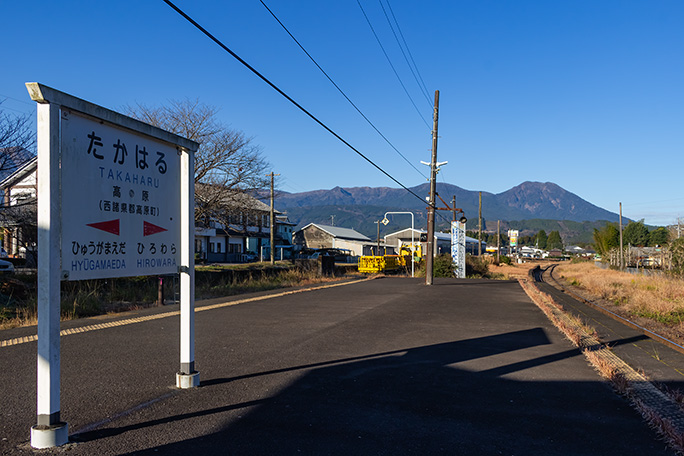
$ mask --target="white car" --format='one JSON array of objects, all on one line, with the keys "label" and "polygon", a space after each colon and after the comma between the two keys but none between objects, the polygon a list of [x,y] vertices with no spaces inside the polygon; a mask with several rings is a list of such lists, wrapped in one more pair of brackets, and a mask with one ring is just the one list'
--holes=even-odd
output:
[{"label": "white car", "polygon": [[14,264],[10,262],[5,260],[0,260],[0,274],[11,274],[15,272]]}]

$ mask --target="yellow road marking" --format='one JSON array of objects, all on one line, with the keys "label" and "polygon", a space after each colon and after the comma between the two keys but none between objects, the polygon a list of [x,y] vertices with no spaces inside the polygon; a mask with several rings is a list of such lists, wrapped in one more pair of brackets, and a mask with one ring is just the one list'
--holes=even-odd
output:
[{"label": "yellow road marking", "polygon": [[[274,294],[243,299],[215,304],[196,307],[194,312],[200,312],[247,303],[260,301],[300,293],[343,286],[367,281],[372,279],[372,277],[348,282],[337,283],[302,289],[296,290],[292,290]],[[139,323],[180,315],[180,311],[172,311],[148,316],[138,317],[110,322],[60,330],[60,337],[74,334]],[[39,336],[35,335],[27,336],[0,341],[0,347],[7,347],[37,341]]]}]

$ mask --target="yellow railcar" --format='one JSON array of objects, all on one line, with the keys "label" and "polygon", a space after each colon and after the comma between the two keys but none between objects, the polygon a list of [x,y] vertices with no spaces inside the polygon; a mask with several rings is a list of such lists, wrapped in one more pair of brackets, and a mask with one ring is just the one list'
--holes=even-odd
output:
[{"label": "yellow railcar", "polygon": [[369,273],[392,272],[400,270],[405,265],[403,257],[396,255],[385,255],[381,256],[365,256],[359,257],[358,264],[358,272]]}]

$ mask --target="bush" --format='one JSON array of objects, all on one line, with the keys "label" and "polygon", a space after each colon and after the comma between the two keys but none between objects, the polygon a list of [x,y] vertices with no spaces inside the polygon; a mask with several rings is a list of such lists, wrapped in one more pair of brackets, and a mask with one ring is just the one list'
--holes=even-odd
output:
[{"label": "bush", "polygon": [[455,269],[451,255],[446,254],[442,254],[435,257],[433,268],[433,277],[442,277],[451,278],[455,277],[454,269]]},{"label": "bush", "polygon": [[503,264],[510,265],[512,264],[512,262],[511,258],[505,255],[500,255],[499,258],[499,264]]},{"label": "bush", "polygon": [[488,267],[488,263],[481,257],[477,257],[470,255],[466,255],[466,277],[487,277],[489,272]]},{"label": "bush", "polygon": [[[455,276],[455,266],[452,261],[452,257],[446,253],[435,257],[433,263],[433,277],[454,278]],[[424,258],[417,264],[416,277],[425,277],[426,273],[426,264],[427,262]]]}]

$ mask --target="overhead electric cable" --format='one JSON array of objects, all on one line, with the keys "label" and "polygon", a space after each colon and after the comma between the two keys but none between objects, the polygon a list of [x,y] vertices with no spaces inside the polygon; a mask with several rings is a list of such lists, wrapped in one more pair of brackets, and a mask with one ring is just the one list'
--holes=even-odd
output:
[{"label": "overhead electric cable", "polygon": [[394,73],[407,96],[418,114],[428,128],[432,128],[430,126],[416,105],[413,99],[409,93],[400,77],[390,59],[388,55],[368,17],[359,0],[357,0],[357,4],[358,4],[373,34]]},{"label": "overhead electric cable", "polygon": [[293,104],[300,110],[361,157],[386,176],[399,185],[415,197],[422,201],[423,199],[380,167],[340,136],[334,131],[293,99],[253,67],[245,61],[218,39],[173,3],[169,0],[162,0],[168,5],[199,30],[253,73]]},{"label": "overhead electric cable", "polygon": [[333,85],[356,110],[371,126],[390,146],[393,149],[412,167],[423,177],[427,177],[398,150],[379,130],[356,105],[334,81],[322,67],[318,63],[288,29],[269,7],[265,4],[264,0],[260,0],[261,3],[272,16],[291,38]]},{"label": "overhead electric cable", "polygon": [[425,93],[429,94],[429,92],[417,66],[411,52],[405,39],[390,3],[389,0],[385,0],[389,9],[395,24],[396,25],[407,52],[409,56],[419,78],[425,91]]},{"label": "overhead electric cable", "polygon": [[382,0],[378,0],[384,15],[393,34],[397,43],[406,62],[418,86],[426,100],[431,109],[432,107],[432,103],[428,94],[426,90],[423,89],[423,87],[418,79],[414,70],[406,54],[389,17],[383,4]]}]

